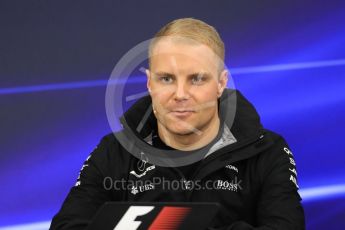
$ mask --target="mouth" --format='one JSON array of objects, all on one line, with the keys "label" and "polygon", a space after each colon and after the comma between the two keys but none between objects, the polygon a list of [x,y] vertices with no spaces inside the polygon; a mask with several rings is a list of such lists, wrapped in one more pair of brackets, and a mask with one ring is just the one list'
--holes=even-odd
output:
[{"label": "mouth", "polygon": [[174,110],[170,112],[173,116],[180,118],[185,118],[190,116],[194,113],[196,112],[192,110]]}]

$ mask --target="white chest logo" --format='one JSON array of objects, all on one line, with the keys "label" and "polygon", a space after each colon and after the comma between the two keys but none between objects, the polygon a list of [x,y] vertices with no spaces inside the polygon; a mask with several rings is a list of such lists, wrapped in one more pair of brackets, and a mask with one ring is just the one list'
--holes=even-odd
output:
[{"label": "white chest logo", "polygon": [[130,171],[130,175],[131,174],[137,177],[137,178],[141,178],[142,176],[146,175],[147,172],[151,170],[155,169],[155,165],[154,165],[147,167],[141,174],[137,174],[134,170]]},{"label": "white chest logo", "polygon": [[143,191],[151,190],[155,189],[155,188],[154,184],[150,183],[147,184],[139,186],[134,186],[131,188],[131,192],[134,196],[135,195],[140,192],[145,192]]}]

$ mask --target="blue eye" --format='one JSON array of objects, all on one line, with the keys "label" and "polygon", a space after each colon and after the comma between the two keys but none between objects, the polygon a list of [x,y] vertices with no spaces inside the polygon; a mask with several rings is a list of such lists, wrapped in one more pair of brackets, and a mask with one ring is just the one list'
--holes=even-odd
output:
[{"label": "blue eye", "polygon": [[198,76],[193,77],[192,79],[192,83],[195,84],[199,84],[203,82],[205,81],[203,80],[205,80],[203,76],[198,75]]},{"label": "blue eye", "polygon": [[158,79],[162,82],[165,83],[171,83],[173,81],[172,77],[168,76],[162,76]]}]

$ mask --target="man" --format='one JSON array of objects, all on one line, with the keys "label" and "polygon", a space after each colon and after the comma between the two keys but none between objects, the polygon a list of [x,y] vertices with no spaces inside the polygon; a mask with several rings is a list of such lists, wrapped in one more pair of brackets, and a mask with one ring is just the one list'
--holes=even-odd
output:
[{"label": "man", "polygon": [[[76,185],[72,188],[61,209],[52,221],[51,229],[84,229],[101,205],[108,201],[151,201],[192,202],[217,202],[222,205],[220,211],[208,229],[304,229],[304,215],[300,200],[296,178],[297,174],[292,153],[281,136],[263,128],[256,110],[238,91],[227,89],[228,73],[224,66],[224,45],[215,28],[199,20],[186,18],[176,20],[163,27],[151,42],[149,50],[149,68],[146,72],[149,95],[138,100],[124,115],[127,125],[124,129],[130,130],[148,144],[162,150],[177,150],[188,156],[202,152],[206,153],[198,160],[187,165],[173,165],[166,167],[155,165],[149,161],[136,158],[120,144],[113,134],[105,136],[84,164]],[[139,187],[134,185],[128,189],[109,189],[105,178],[109,178],[113,181],[148,181],[155,177],[171,181],[183,179],[185,185],[175,189],[168,189],[157,183]],[[152,107],[152,112],[140,131],[136,129],[146,111]],[[236,108],[226,102],[235,98]],[[230,120],[232,110],[235,114]],[[194,183],[199,186],[190,187]]]}]

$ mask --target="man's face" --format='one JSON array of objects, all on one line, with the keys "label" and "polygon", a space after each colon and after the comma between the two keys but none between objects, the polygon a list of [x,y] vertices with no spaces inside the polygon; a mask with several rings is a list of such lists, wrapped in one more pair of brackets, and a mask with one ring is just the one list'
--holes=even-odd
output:
[{"label": "man's face", "polygon": [[161,39],[154,47],[152,51],[150,70],[146,71],[148,79],[147,84],[152,100],[154,111],[159,124],[169,132],[176,135],[186,135],[194,133],[201,133],[211,125],[216,125],[215,119],[218,119],[217,100],[226,86],[227,80],[227,71],[219,72],[219,60],[215,54],[205,45],[172,41],[167,39]]}]

